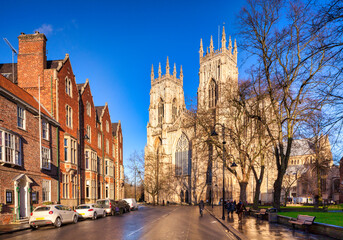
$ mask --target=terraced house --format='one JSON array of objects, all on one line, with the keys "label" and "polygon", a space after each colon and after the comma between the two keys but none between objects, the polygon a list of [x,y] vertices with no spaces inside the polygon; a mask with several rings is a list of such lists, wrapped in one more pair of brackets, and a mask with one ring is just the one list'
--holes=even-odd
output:
[{"label": "terraced house", "polygon": [[[27,96],[22,105],[9,111],[14,111],[8,115],[24,124],[29,112],[20,108],[30,104],[32,113],[38,109],[37,99],[40,99],[43,119],[41,128],[42,138],[42,156],[32,155],[38,158],[39,165],[34,165],[30,168],[22,169],[24,175],[11,181],[19,182],[24,181],[21,186],[26,189],[23,196],[34,189],[38,193],[25,197],[20,202],[15,186],[9,187],[10,182],[9,177],[1,178],[1,197],[8,195],[9,203],[0,198],[1,210],[1,216],[4,211],[11,211],[19,216],[14,218],[27,217],[34,205],[27,204],[34,196],[38,205],[46,200],[71,206],[75,206],[81,203],[92,202],[100,198],[115,198],[115,192],[114,167],[116,152],[122,152],[122,145],[114,145],[116,136],[113,135],[111,119],[107,104],[102,107],[95,107],[88,79],[84,84],[77,84],[68,53],[62,60],[47,60],[46,53],[46,45],[47,39],[45,35],[38,32],[33,34],[22,34],[18,37],[19,43],[18,63],[12,64],[0,64],[0,71],[3,83],[3,88],[10,87],[9,91],[14,97],[9,100],[17,101],[23,96]],[[31,130],[31,126],[39,125],[36,115],[36,123],[27,125],[27,129],[22,127],[3,127],[9,130],[2,130],[3,135],[5,131],[13,135],[0,136],[0,146],[4,143],[4,148],[0,148],[0,161],[8,162],[6,156],[6,144],[13,144],[13,160],[15,155],[14,150],[21,152],[24,147],[28,149],[25,154],[31,151],[40,153],[39,146],[26,140],[24,145],[20,141],[25,134],[38,134],[38,127]],[[28,177],[26,172],[31,170],[50,176],[49,184],[44,184],[44,189],[48,189],[50,197],[46,198],[41,181],[35,182],[32,177]],[[25,202],[26,212],[18,215],[18,207]],[[7,113],[2,108],[0,115],[0,128],[5,121],[1,122]],[[11,164],[20,169],[23,157],[17,157],[17,163]],[[121,142],[122,137],[120,128]],[[3,166],[8,167],[7,163]]]}]

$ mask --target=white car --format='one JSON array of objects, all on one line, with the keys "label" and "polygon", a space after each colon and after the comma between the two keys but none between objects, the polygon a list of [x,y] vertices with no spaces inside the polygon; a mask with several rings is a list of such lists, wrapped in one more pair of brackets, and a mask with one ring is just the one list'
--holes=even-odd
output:
[{"label": "white car", "polygon": [[79,215],[79,218],[92,218],[93,220],[97,219],[98,216],[106,217],[106,210],[100,206],[96,204],[83,204],[76,207],[76,211]]},{"label": "white car", "polygon": [[133,198],[124,198],[126,199],[122,199],[125,200],[129,205],[131,210],[138,210],[138,205],[135,199]]},{"label": "white car", "polygon": [[43,206],[40,206],[35,209],[31,214],[29,221],[30,227],[36,229],[40,226],[45,225],[53,225],[58,228],[63,224],[66,223],[70,222],[77,223],[78,219],[78,213],[74,210],[67,206],[59,205],[47,205]]}]

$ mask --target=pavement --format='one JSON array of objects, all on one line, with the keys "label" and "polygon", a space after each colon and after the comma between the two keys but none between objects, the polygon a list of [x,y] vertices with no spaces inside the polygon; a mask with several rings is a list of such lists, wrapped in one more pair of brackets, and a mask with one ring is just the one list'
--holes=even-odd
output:
[{"label": "pavement", "polygon": [[206,211],[201,218],[198,206],[139,206],[139,210],[130,212],[120,216],[109,216],[95,220],[86,220],[80,221],[76,224],[65,224],[60,228],[55,228],[52,226],[41,227],[37,230],[25,229],[15,232],[0,235],[0,239],[13,240],[21,239],[50,240],[73,240],[81,238],[84,240],[101,238],[102,240],[113,239],[117,239],[134,240],[138,239],[147,240],[172,240],[177,239],[184,240],[193,240],[223,239],[236,240],[235,236],[229,231],[221,225],[221,223],[214,218]]},{"label": "pavement", "polygon": [[6,225],[0,225],[0,235],[11,233],[12,233],[25,230],[30,229],[30,225],[28,224],[8,224]]},{"label": "pavement", "polygon": [[329,237],[321,235],[310,234],[300,230],[295,230],[286,226],[280,224],[274,223],[270,223],[266,220],[257,219],[256,217],[252,216],[244,216],[242,222],[238,222],[238,215],[235,213],[232,214],[234,215],[229,217],[225,210],[225,220],[222,220],[222,206],[214,206],[212,210],[212,206],[207,206],[206,209],[211,214],[222,224],[227,227],[228,231],[232,232],[238,239],[261,240],[281,240],[288,239],[286,240],[300,239],[323,240],[333,240],[334,238]]}]

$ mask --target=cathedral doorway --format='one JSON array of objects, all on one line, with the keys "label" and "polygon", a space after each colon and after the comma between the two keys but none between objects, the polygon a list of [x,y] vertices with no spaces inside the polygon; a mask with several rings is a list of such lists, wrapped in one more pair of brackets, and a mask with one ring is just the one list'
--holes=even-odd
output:
[{"label": "cathedral doorway", "polygon": [[185,199],[185,203],[189,203],[189,194],[188,190],[186,190]]},{"label": "cathedral doorway", "polygon": [[182,189],[180,195],[181,203],[184,202],[184,192]]}]

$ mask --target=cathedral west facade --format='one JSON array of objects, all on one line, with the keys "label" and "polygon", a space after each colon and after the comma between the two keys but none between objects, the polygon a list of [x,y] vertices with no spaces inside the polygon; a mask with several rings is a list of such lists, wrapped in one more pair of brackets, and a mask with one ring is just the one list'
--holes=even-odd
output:
[{"label": "cathedral west facade", "polygon": [[[216,152],[211,144],[207,144],[197,122],[189,119],[198,118],[197,114],[202,111],[210,112],[212,116],[209,124],[213,126],[217,123],[228,126],[233,123],[230,117],[230,107],[226,101],[229,96],[235,97],[238,89],[237,46],[235,40],[233,45],[230,36],[228,44],[226,38],[225,29],[223,28],[220,49],[214,50],[212,36],[209,48],[204,53],[202,39],[200,43],[199,57],[200,61],[199,76],[199,84],[197,94],[197,113],[186,109],[183,87],[183,74],[181,65],[179,77],[178,77],[175,63],[172,74],[170,72],[169,59],[167,58],[165,74],[163,74],[159,63],[157,78],[152,66],[151,73],[151,82],[149,116],[149,121],[147,125],[147,144],[145,148],[145,201],[159,203],[168,202],[196,204],[201,200],[218,203],[223,195],[223,177],[224,175],[225,199],[239,199],[240,187],[236,177],[226,169],[223,169],[223,162],[216,157]],[[265,203],[271,203],[273,199],[273,185],[277,172],[272,160],[268,163],[261,186],[260,200]],[[251,171],[246,190],[247,201],[252,203],[255,190],[254,178]],[[229,140],[226,148],[231,149]],[[230,153],[235,154],[233,149]]]}]

